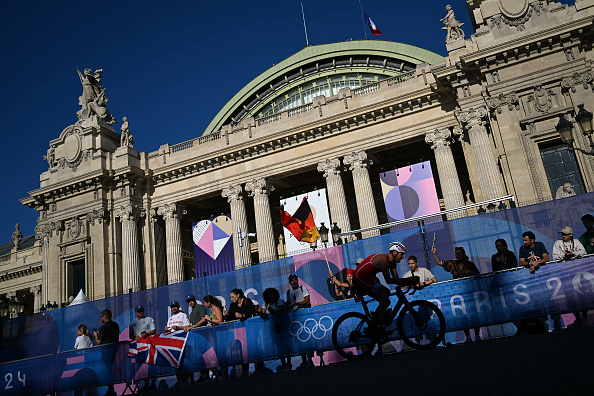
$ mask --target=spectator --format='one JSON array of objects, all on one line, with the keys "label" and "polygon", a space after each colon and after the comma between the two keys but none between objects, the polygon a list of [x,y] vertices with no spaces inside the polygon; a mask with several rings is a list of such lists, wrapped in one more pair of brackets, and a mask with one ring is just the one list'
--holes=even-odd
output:
[{"label": "spectator", "polygon": [[277,289],[273,288],[267,288],[263,293],[263,297],[265,305],[264,312],[272,314],[277,315],[285,311],[286,307],[285,306],[285,301],[280,298],[280,294]]},{"label": "spectator", "polygon": [[[170,303],[171,315],[168,320],[167,324],[164,329],[166,333],[175,331],[180,330],[184,330],[186,326],[190,325],[190,323],[187,315],[180,309],[180,305],[178,301],[173,301]],[[174,388],[185,384],[189,384],[190,380],[189,375],[185,373],[181,374],[176,374],[177,381],[174,385]]]},{"label": "spectator", "polygon": [[[112,320],[112,312],[108,309],[104,309],[101,313],[101,321],[103,324],[98,331],[94,329],[94,334],[98,345],[113,343],[117,343],[119,340],[119,325]],[[109,348],[102,351],[102,356],[105,363],[109,368],[113,364],[117,350],[114,348]],[[109,384],[105,396],[117,396],[113,384]]]},{"label": "spectator", "polygon": [[230,321],[239,319],[239,320],[243,321],[255,315],[256,312],[252,300],[246,297],[241,289],[233,289],[230,293],[230,297],[232,301],[230,305],[226,320]]},{"label": "spectator", "polygon": [[[184,327],[184,330],[187,332],[194,328],[205,326],[207,323],[206,316],[207,318],[207,312],[206,308],[202,305],[197,303],[197,301],[194,295],[188,295],[186,301],[192,310],[190,313],[189,318],[190,324]],[[199,383],[207,381],[209,378],[209,370],[203,370],[200,372],[200,376],[197,382]],[[193,373],[190,373],[190,382],[194,384],[194,377]]]},{"label": "spectator", "polygon": [[[287,292],[286,304],[287,309],[295,311],[296,310],[311,307],[309,291],[306,286],[299,286],[298,281],[298,276],[292,273],[289,277],[289,283],[291,287]],[[309,354],[309,361],[307,354],[301,354],[302,362],[298,368],[305,368],[309,365],[313,368],[314,364],[312,360],[313,354]]]},{"label": "spectator", "polygon": [[424,287],[434,283],[436,283],[436,279],[434,275],[427,269],[418,267],[418,261],[416,256],[411,255],[408,260],[408,264],[410,269],[403,277],[406,278],[415,276],[419,276],[419,283],[418,287]]},{"label": "spectator", "polygon": [[492,271],[495,272],[513,268],[517,267],[518,265],[517,259],[514,253],[508,250],[507,242],[503,239],[496,239],[495,245],[497,253],[493,254],[491,260]]},{"label": "spectator", "polygon": [[207,310],[205,306],[197,303],[197,301],[194,295],[188,295],[186,302],[188,303],[190,308],[193,310],[190,312],[189,319],[190,324],[183,329],[186,331],[192,330],[190,329],[205,326],[207,323]]},{"label": "spectator", "polygon": [[131,340],[139,340],[139,339],[154,335],[156,332],[155,322],[154,322],[153,318],[144,316],[144,309],[142,305],[135,306],[135,314],[136,318],[130,323],[129,328],[129,336]]},{"label": "spectator", "polygon": [[[434,256],[436,263],[444,268],[444,270],[451,273],[454,279],[456,279],[478,275],[480,272],[474,263],[470,261],[468,256],[467,256],[463,247],[455,247],[455,254],[456,260],[441,260],[434,245],[431,249]],[[475,341],[481,341],[480,332],[480,327],[474,327]],[[465,343],[469,343],[472,342],[469,329],[465,329],[464,333],[466,337]]]},{"label": "spectator", "polygon": [[172,315],[169,318],[166,326],[165,327],[165,332],[170,332],[178,330],[184,330],[184,328],[190,324],[188,317],[180,308],[180,305],[178,301],[172,301],[170,305]]},{"label": "spectator", "polygon": [[223,323],[225,317],[227,313],[225,309],[219,300],[211,295],[208,295],[203,298],[205,308],[211,309],[211,315],[204,315],[208,326],[218,325]]},{"label": "spectator", "polygon": [[583,216],[582,215],[581,219],[585,228],[586,228],[586,232],[579,237],[579,241],[583,246],[588,254],[594,254],[594,216],[591,214],[587,214]]},{"label": "spectator", "polygon": [[286,306],[289,310],[294,310],[311,307],[309,291],[305,286],[299,286],[298,281],[298,276],[295,274],[291,274],[289,277],[289,282],[291,289],[287,291]]},{"label": "spectator", "polygon": [[352,298],[353,296],[352,281],[355,270],[350,268],[346,270],[346,282],[342,282],[337,279],[329,269],[330,276],[335,286],[335,290],[336,296],[340,299],[345,299]]},{"label": "spectator", "polygon": [[[228,313],[226,318],[229,321],[240,319],[238,320],[244,321],[249,318],[255,316],[256,312],[252,300],[246,297],[241,289],[235,288],[230,293],[230,297],[232,301],[230,305]],[[249,363],[243,363],[242,366],[242,371],[241,376],[244,377],[249,375]],[[258,366],[256,363],[256,367]]]},{"label": "spectator", "polygon": [[84,324],[78,325],[78,336],[76,339],[74,349],[80,349],[92,347],[94,342],[94,338],[92,334],[88,330],[87,326]]},{"label": "spectator", "polygon": [[99,331],[95,330],[94,333],[96,340],[97,344],[100,345],[110,343],[114,343],[119,341],[119,325],[112,320],[112,312],[108,309],[104,309],[101,313],[101,322],[104,324],[100,327]]},{"label": "spectator", "polygon": [[[205,315],[206,325],[209,326],[219,325],[219,324],[223,323],[224,319],[227,314],[227,312],[225,308],[217,298],[211,295],[206,295],[203,299],[204,307],[211,310],[210,315]],[[220,367],[218,374],[219,378],[223,379],[227,379],[229,377],[227,367]]]},{"label": "spectator", "polygon": [[524,245],[519,248],[519,257],[520,265],[526,267],[530,268],[530,273],[534,273],[541,265],[549,261],[548,251],[542,242],[535,242],[535,235],[530,231],[522,233]]},{"label": "spectator", "polygon": [[579,240],[573,240],[573,230],[570,226],[565,226],[560,232],[562,236],[562,239],[556,241],[553,247],[553,260],[558,261],[563,261],[570,260],[575,258],[579,258],[587,254],[585,249]]},{"label": "spectator", "polygon": [[[280,334],[280,326],[277,320],[278,315],[279,315],[286,311],[285,301],[280,298],[280,294],[277,289],[273,288],[266,288],[263,293],[264,306],[263,311],[264,316],[269,313],[273,316],[275,326],[275,330],[276,334]],[[290,358],[280,357],[282,370],[292,370],[292,365],[290,361]],[[278,349],[282,348],[280,345]]]}]

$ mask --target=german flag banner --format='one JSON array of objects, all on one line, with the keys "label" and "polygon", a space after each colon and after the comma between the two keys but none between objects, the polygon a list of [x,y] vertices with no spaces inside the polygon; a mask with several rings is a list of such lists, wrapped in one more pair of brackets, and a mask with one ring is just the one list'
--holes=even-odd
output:
[{"label": "german flag banner", "polygon": [[284,211],[284,207],[280,207],[282,225],[290,231],[295,237],[299,241],[311,243],[315,242],[319,237],[319,233],[314,221],[312,211],[307,199],[307,197],[304,197],[302,203],[292,216],[288,212]]}]

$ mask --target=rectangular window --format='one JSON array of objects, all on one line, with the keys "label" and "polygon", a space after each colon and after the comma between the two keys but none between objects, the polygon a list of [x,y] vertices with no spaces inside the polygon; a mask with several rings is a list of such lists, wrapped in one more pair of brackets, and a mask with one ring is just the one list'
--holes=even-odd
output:
[{"label": "rectangular window", "polygon": [[553,197],[556,199],[576,194],[581,194],[585,192],[584,182],[577,163],[574,152],[568,150],[567,145],[558,145],[541,147],[540,151],[549,184]]},{"label": "rectangular window", "polygon": [[71,296],[76,297],[81,289],[86,295],[85,280],[85,261],[86,260],[82,259],[72,261],[67,264],[68,282],[68,297]]}]

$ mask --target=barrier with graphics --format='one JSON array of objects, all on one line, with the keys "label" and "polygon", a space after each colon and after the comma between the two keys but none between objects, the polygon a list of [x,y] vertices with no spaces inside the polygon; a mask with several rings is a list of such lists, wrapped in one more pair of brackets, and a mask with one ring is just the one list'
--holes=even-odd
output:
[{"label": "barrier with graphics", "polygon": [[[134,379],[159,376],[185,371],[197,371],[205,368],[224,367],[251,361],[332,349],[331,332],[333,325],[342,314],[349,311],[362,311],[361,304],[348,300],[263,318],[251,318],[243,322],[235,322],[193,330],[189,335],[182,367],[178,370],[170,368],[136,363],[127,357],[129,342],[67,352],[0,365],[0,389],[3,395],[44,394],[97,386]],[[511,271],[433,285],[414,294],[410,299],[427,299],[439,306],[445,315],[448,331],[495,324],[552,314],[576,311],[594,307],[594,257],[569,262],[546,265],[533,274],[526,270]]]}]

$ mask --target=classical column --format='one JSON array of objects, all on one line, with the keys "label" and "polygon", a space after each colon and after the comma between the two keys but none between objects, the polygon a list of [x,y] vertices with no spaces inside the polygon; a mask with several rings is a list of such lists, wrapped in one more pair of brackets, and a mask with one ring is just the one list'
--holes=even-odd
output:
[{"label": "classical column", "polygon": [[140,265],[138,249],[137,226],[139,211],[137,207],[128,204],[115,209],[114,215],[120,218],[122,226],[122,251],[123,273],[123,293],[140,291]]},{"label": "classical column", "polygon": [[34,313],[38,313],[40,308],[42,304],[41,295],[41,289],[42,289],[41,285],[35,285],[37,286],[32,286],[30,289],[30,293],[32,293],[34,297]]},{"label": "classical column", "polygon": [[246,183],[245,188],[249,195],[254,198],[255,219],[256,223],[256,231],[258,244],[259,262],[271,261],[277,259],[277,255],[272,223],[269,200],[268,196],[274,188],[270,181],[264,178],[259,178]]},{"label": "classical column", "polygon": [[[331,217],[331,222],[336,222],[342,232],[346,232],[351,231],[351,227],[349,218],[340,170],[340,161],[336,158],[319,162],[317,168],[319,172],[321,172],[326,179]],[[351,238],[346,239],[351,240]]]},{"label": "classical column", "polygon": [[[372,160],[368,160],[366,152],[362,150],[353,153],[344,157],[343,162],[345,165],[349,165],[349,168],[352,172],[356,199],[360,224],[360,228],[366,228],[378,225],[377,214],[371,186],[368,168]],[[379,235],[379,230],[372,230],[361,233],[363,238],[373,237]]]},{"label": "classical column", "polygon": [[171,284],[182,282],[184,278],[181,232],[180,222],[181,216],[187,212],[177,203],[172,203],[159,207],[157,213],[165,218],[165,225],[167,267],[168,283]]},{"label": "classical column", "polygon": [[[249,237],[247,236],[248,228],[246,212],[242,186],[240,184],[234,185],[222,190],[222,197],[227,199],[227,200],[230,205],[233,228],[233,243],[236,269],[242,268],[251,262],[251,253]],[[241,237],[238,233],[238,227],[246,235],[242,242],[243,242],[241,248],[239,243]]]},{"label": "classical column", "polygon": [[495,159],[493,153],[483,118],[487,116],[487,110],[483,105],[481,107],[464,112],[458,113],[458,117],[461,122],[466,123],[465,129],[467,130],[476,167],[483,199],[487,200],[501,197],[507,195],[502,183],[500,173]]},{"label": "classical column", "polygon": [[44,302],[49,300],[49,266],[50,262],[49,255],[49,242],[51,234],[51,229],[49,225],[38,225],[35,229],[35,238],[40,241],[42,248],[42,277],[41,300]]},{"label": "classical column", "polygon": [[[431,147],[434,151],[441,188],[446,209],[451,209],[464,206],[465,203],[458,176],[452,152],[450,146],[451,131],[447,128],[433,130],[426,133],[425,140]],[[447,218],[457,218],[462,216],[462,213],[450,213]]]}]

